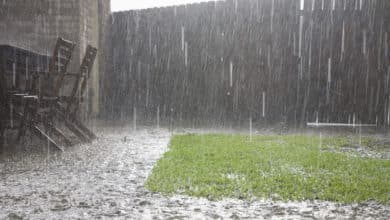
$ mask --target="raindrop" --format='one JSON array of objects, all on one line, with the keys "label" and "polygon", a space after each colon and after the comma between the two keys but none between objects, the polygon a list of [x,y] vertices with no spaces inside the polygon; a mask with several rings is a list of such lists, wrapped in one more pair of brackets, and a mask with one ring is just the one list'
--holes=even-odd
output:
[{"label": "raindrop", "polygon": [[343,21],[342,28],[342,37],[341,46],[341,50],[342,56],[345,50],[345,21]]},{"label": "raindrop", "polygon": [[153,51],[152,50],[152,32],[150,27],[149,29],[149,52]]},{"label": "raindrop", "polygon": [[314,11],[315,5],[316,0],[312,0],[312,4],[311,11]]},{"label": "raindrop", "polygon": [[[296,45],[296,35],[294,31],[293,36],[293,54],[296,55],[297,54],[296,51],[297,46]],[[269,48],[269,55],[270,53],[270,46],[268,46]]]},{"label": "raindrop", "polygon": [[262,116],[265,117],[265,103],[266,99],[265,101],[266,97],[266,94],[264,90],[262,93]]},{"label": "raindrop", "polygon": [[298,54],[301,59],[302,53],[302,45],[303,25],[304,19],[303,15],[300,16],[299,31],[299,52]]},{"label": "raindrop", "polygon": [[331,71],[332,65],[331,58],[328,58],[328,81],[326,82],[331,83]]},{"label": "raindrop", "polygon": [[366,83],[365,81],[366,85],[366,89],[365,87],[366,91],[366,96],[368,92],[369,82],[369,68],[367,65],[366,72],[366,81],[365,79]]},{"label": "raindrop", "polygon": [[[269,68],[271,68],[271,47],[272,46],[268,45],[267,58],[267,63]],[[294,36],[294,41],[295,39],[295,34]],[[295,47],[294,48],[294,53],[295,51]],[[295,44],[293,45],[295,46]]]},{"label": "raindrop", "polygon": [[185,29],[183,25],[181,28],[181,39],[182,51],[184,51],[185,47]]},{"label": "raindrop", "polygon": [[[389,101],[388,107],[387,114],[388,112],[387,116],[387,120],[388,124],[387,122],[388,126],[390,123],[390,103]],[[390,95],[389,98],[390,100]]]},{"label": "raindrop", "polygon": [[311,74],[312,57],[312,46],[313,30],[313,21],[311,21],[310,24],[311,34],[309,46],[309,50],[308,63],[308,74]]},{"label": "raindrop", "polygon": [[381,67],[381,60],[384,58],[380,55],[382,54],[381,47],[382,49],[383,39],[383,26],[381,25],[379,37],[379,43],[377,53],[377,68],[380,69]]},{"label": "raindrop", "polygon": [[366,50],[367,52],[366,45],[367,37],[367,33],[366,29],[364,29],[362,35],[363,33],[363,44],[362,51],[365,56],[366,54]]},{"label": "raindrop", "polygon": [[305,0],[300,0],[300,10],[304,10],[304,8]]},{"label": "raindrop", "polygon": [[188,44],[189,43],[185,42],[185,64],[186,68],[188,64]]},{"label": "raindrop", "polygon": [[[150,106],[149,105],[149,72],[148,70],[146,73],[146,93],[145,100],[146,98],[145,103],[146,107]],[[149,68],[147,69],[149,70]]]},{"label": "raindrop", "polygon": [[229,80],[230,84],[230,87],[233,87],[233,63],[234,62],[230,61],[230,65],[229,69],[230,71],[230,75],[228,76],[230,76]]},{"label": "raindrop", "polygon": [[170,69],[171,55],[169,52],[167,63],[167,71],[171,70]]},{"label": "raindrop", "polygon": [[157,66],[157,60],[158,56],[157,51],[157,45],[155,44],[153,48],[153,53],[155,61],[155,65]]},{"label": "raindrop", "polygon": [[389,48],[388,41],[388,32],[385,32],[384,46],[385,48],[385,57],[388,57],[389,56],[388,52]]},{"label": "raindrop", "polygon": [[[136,32],[138,32],[139,26],[140,18],[137,11],[136,13],[135,11],[135,18],[136,22],[135,20],[136,25],[135,28]],[[113,19],[112,19],[113,21],[115,20]],[[114,19],[114,16],[113,17]]]},{"label": "raindrop", "polygon": [[272,0],[271,9],[271,17],[270,28],[270,32],[273,33],[273,25],[274,11],[274,0]]},{"label": "raindrop", "polygon": [[326,98],[326,103],[329,104],[330,99],[330,95],[331,79],[331,58],[328,58],[328,74],[327,83]]},{"label": "raindrop", "polygon": [[13,82],[13,87],[16,87],[16,63],[13,62],[12,65],[13,72],[13,76],[12,81],[13,79],[12,84]]}]

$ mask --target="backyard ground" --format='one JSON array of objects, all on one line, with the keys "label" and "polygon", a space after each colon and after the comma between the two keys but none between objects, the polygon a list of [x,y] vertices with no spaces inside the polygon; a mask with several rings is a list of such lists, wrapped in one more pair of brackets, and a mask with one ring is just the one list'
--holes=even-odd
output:
[{"label": "backyard ground", "polygon": [[341,151],[345,148],[360,146],[367,148],[387,149],[389,146],[376,147],[376,140],[369,138],[313,135],[257,135],[253,136],[232,134],[209,134],[203,135],[189,134],[174,136],[170,143],[170,149],[157,164],[147,182],[148,188],[156,192],[171,194],[182,193],[216,200],[225,197],[230,197],[243,199],[262,198],[268,198],[288,200],[311,200],[315,199],[347,203],[358,202],[364,202],[372,200],[390,205],[390,160],[379,158],[372,158]]},{"label": "backyard ground", "polygon": [[[76,146],[59,155],[51,155],[49,159],[43,154],[29,154],[3,158],[0,164],[0,219],[65,219],[73,219],[108,218],[125,219],[130,218],[137,219],[196,218],[201,219],[208,218],[212,219],[227,218],[287,218],[331,218],[390,219],[390,206],[385,204],[388,198],[388,193],[377,199],[359,203],[350,203],[323,201],[318,199],[297,201],[283,201],[284,195],[274,195],[273,199],[267,198],[236,198],[239,194],[230,199],[218,194],[210,199],[187,196],[185,190],[180,191],[176,194],[167,195],[163,193],[153,192],[145,188],[145,183],[152,169],[160,158],[166,158],[163,154],[169,150],[168,145],[172,136],[170,131],[163,129],[141,128],[134,133],[130,127],[119,128],[115,127],[96,129],[100,139],[89,145]],[[378,159],[386,155],[370,149],[363,151],[356,147],[352,146],[345,150],[354,157],[361,156],[375,158],[371,161],[376,164]],[[242,177],[232,173],[224,178],[238,180]],[[329,148],[324,150],[321,154],[338,150]],[[317,169],[323,165],[320,160],[318,167],[313,166],[313,170]],[[191,135],[186,135],[192,138],[198,138],[203,136]],[[158,177],[153,174],[150,180]],[[383,179],[389,174],[383,173]],[[271,164],[277,161],[266,161]],[[253,140],[257,141],[257,137],[253,136]],[[221,197],[221,201],[214,199]],[[160,169],[161,164],[155,167]],[[173,138],[173,142],[179,139]],[[179,133],[188,132],[184,130]],[[203,152],[208,154],[212,152]]]}]

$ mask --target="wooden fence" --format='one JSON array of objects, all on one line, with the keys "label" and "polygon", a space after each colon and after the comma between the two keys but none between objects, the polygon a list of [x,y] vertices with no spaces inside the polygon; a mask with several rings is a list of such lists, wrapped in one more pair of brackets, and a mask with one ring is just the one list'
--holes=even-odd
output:
[{"label": "wooden fence", "polygon": [[175,7],[161,8],[114,13],[112,17],[110,55],[108,60],[109,72],[105,76],[105,112],[111,116],[131,117],[136,109],[138,114],[148,118],[156,118],[156,111],[163,118],[190,120],[205,120],[211,123],[231,121],[247,123],[248,118],[252,118],[254,122],[269,124],[283,122],[296,126],[301,125],[308,121],[351,123],[356,122],[377,124],[383,126],[388,126],[390,122],[389,82],[390,72],[390,0],[228,0]]}]

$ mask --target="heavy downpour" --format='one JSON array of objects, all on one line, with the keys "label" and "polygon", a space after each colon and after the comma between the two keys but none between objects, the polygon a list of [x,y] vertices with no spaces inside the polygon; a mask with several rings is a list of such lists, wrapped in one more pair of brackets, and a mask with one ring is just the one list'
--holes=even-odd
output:
[{"label": "heavy downpour", "polygon": [[390,219],[390,0],[153,0],[137,1],[115,0],[0,0],[0,219]]}]

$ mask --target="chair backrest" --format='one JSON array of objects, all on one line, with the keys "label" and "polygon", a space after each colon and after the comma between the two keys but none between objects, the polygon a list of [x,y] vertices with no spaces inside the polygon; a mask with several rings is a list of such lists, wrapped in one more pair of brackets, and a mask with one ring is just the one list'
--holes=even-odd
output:
[{"label": "chair backrest", "polygon": [[97,53],[97,49],[93,47],[90,45],[88,45],[87,48],[84,58],[80,67],[80,73],[84,73],[82,74],[86,76],[83,78],[80,92],[80,96],[83,96],[85,90],[87,79],[89,79],[92,69]]},{"label": "chair backrest", "polygon": [[75,47],[75,43],[71,42],[60,37],[57,40],[52,56],[50,59],[48,70],[48,75],[45,80],[47,81],[44,89],[44,95],[53,96],[58,96],[64,80],[65,75],[73,53]]},{"label": "chair backrest", "polygon": [[86,51],[86,52],[79,69],[78,76],[75,81],[73,88],[70,95],[66,111],[68,115],[69,114],[71,110],[73,104],[75,104],[76,105],[71,114],[73,115],[76,113],[79,103],[80,102],[75,102],[77,91],[80,87],[79,96],[79,98],[83,97],[85,89],[86,89],[86,84],[92,70],[93,65],[97,54],[97,49],[93,47],[90,45],[88,45]]}]

